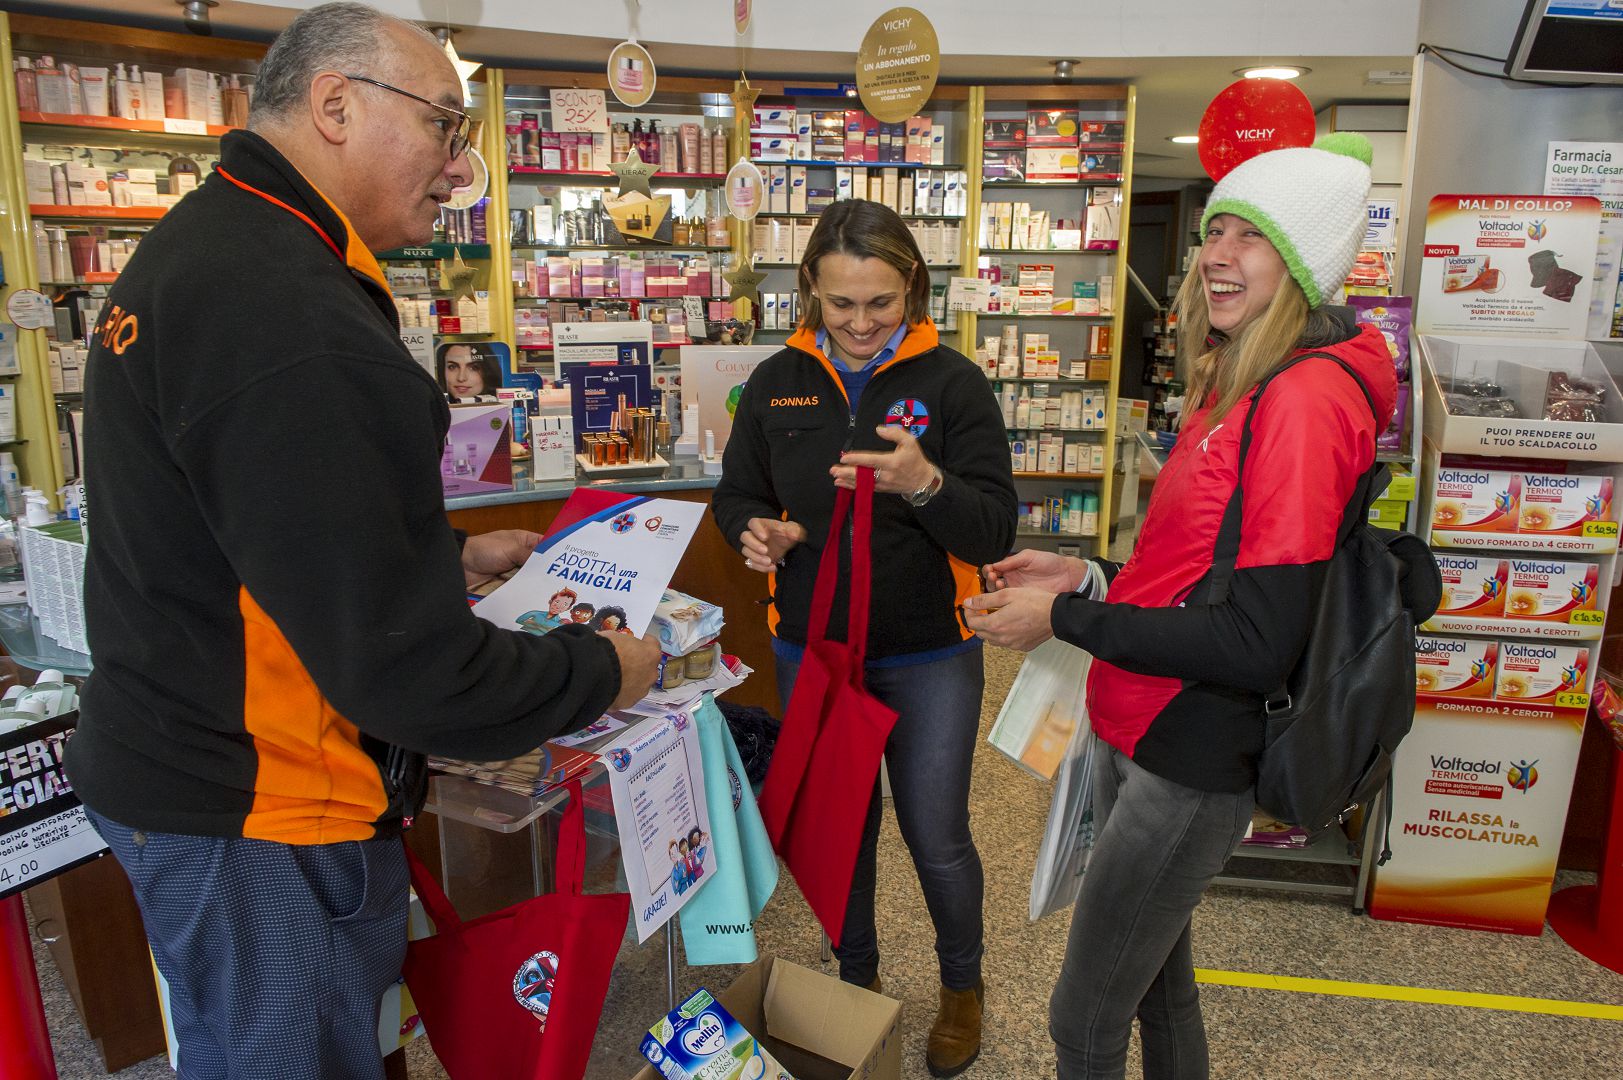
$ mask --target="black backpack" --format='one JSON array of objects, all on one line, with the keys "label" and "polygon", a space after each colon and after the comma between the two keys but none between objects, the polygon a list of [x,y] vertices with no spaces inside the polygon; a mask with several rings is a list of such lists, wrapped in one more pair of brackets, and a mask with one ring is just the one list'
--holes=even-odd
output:
[{"label": "black backpack", "polygon": [[[1367,524],[1370,505],[1390,484],[1388,467],[1378,460],[1361,476],[1346,506],[1307,646],[1284,686],[1265,697],[1263,707],[1263,749],[1258,761],[1257,806],[1272,817],[1317,832],[1345,818],[1356,807],[1367,804],[1387,780],[1396,747],[1411,728],[1415,706],[1415,629],[1437,611],[1443,583],[1427,544],[1408,532],[1381,530]],[[1210,603],[1219,603],[1227,596],[1240,544],[1243,493],[1238,482],[1224,515],[1214,551]],[[1259,383],[1242,431],[1239,460],[1240,477],[1252,436],[1251,419],[1269,382],[1297,363],[1317,356],[1334,361],[1357,382],[1380,426],[1367,385],[1349,365],[1330,353],[1314,352],[1292,359]]]}]

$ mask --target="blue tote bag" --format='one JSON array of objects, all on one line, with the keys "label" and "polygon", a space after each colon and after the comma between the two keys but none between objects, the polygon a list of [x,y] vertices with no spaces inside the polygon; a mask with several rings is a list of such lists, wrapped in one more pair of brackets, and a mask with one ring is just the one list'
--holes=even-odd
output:
[{"label": "blue tote bag", "polygon": [[688,965],[749,964],[758,958],[753,924],[777,887],[779,866],[731,732],[711,696],[706,694],[694,713],[700,741],[712,842],[715,846],[716,868],[713,875],[679,911],[681,931]]}]

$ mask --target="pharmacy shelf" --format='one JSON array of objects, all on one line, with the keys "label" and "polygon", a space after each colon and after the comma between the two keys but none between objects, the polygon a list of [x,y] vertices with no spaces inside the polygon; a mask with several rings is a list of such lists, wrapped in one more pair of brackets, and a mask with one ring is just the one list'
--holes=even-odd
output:
[{"label": "pharmacy shelf", "polygon": [[[689,341],[685,342],[652,343],[652,346],[655,350],[677,348],[690,345],[701,345],[710,344],[706,342],[698,342]],[[554,347],[549,345],[519,345],[518,350],[523,352],[550,353],[554,351]]]},{"label": "pharmacy shelf", "polygon": [[[1046,377],[1009,377],[993,375],[987,375],[989,382],[1025,384],[1065,384],[1082,386],[1107,384],[1109,380],[1098,380],[1066,376]],[[1099,357],[1100,360],[1108,357]]]},{"label": "pharmacy shelf", "polygon": [[379,261],[399,261],[403,260],[448,258],[460,254],[464,259],[487,260],[491,258],[491,244],[453,243],[432,243],[431,244],[403,247],[379,253],[376,257]]},{"label": "pharmacy shelf", "polygon": [[[510,180],[544,183],[550,182],[587,184],[601,182],[606,186],[619,183],[619,177],[612,172],[547,170],[529,166],[509,166],[508,171]],[[726,178],[726,173],[696,174],[656,172],[648,179],[651,187],[682,187],[719,186]]]},{"label": "pharmacy shelf", "polygon": [[[1532,534],[1482,533],[1443,530],[1433,526],[1428,540],[1433,548],[1470,551],[1494,551],[1535,553],[1612,555],[1618,550],[1618,535],[1588,537],[1567,535],[1541,536]],[[1613,523],[1595,523],[1605,525]]]},{"label": "pharmacy shelf", "polygon": [[1016,531],[1016,539],[1022,539],[1068,541],[1097,540],[1097,533],[1071,533],[1060,531],[1021,528]]},{"label": "pharmacy shelf", "polygon": [[1014,471],[1012,475],[1016,479],[1061,480],[1090,481],[1101,481],[1104,477],[1104,473],[1086,472],[1064,472]]},{"label": "pharmacy shelf", "polygon": [[982,255],[1002,255],[1007,254],[1028,255],[1059,255],[1074,256],[1081,255],[1114,257],[1117,253],[1115,249],[1059,249],[982,247],[979,250]]},{"label": "pharmacy shelf", "polygon": [[1083,315],[1056,313],[1000,313],[978,312],[979,318],[987,320],[1033,319],[1056,320],[1072,320],[1108,323],[1114,321],[1115,315]]},{"label": "pharmacy shelf", "polygon": [[[657,302],[688,299],[691,293],[678,296],[661,296],[657,297],[610,295],[592,297],[574,296],[531,296],[521,295],[513,297],[515,302],[588,302],[606,301]],[[695,298],[707,301],[727,299],[724,295],[699,295]]]},{"label": "pharmacy shelf", "polygon": [[156,120],[133,119],[120,117],[46,113],[19,109],[18,120],[23,124],[120,132],[184,136],[216,139],[237,128],[208,124],[198,121],[172,119]]},{"label": "pharmacy shelf", "polygon": [[31,204],[29,208],[30,215],[34,218],[51,218],[62,219],[156,221],[166,213],[167,207],[128,207]]},{"label": "pharmacy shelf", "polygon": [[655,241],[633,245],[597,244],[578,244],[574,245],[529,243],[516,243],[511,245],[513,250],[537,250],[567,252],[613,251],[618,252],[646,251],[708,253],[731,253],[734,249],[730,246],[676,245]]},{"label": "pharmacy shelf", "polygon": [[1103,428],[1063,427],[1051,427],[1040,425],[1011,425],[1005,424],[1006,431],[1021,431],[1052,434],[1077,434],[1102,436],[1106,433]]},{"label": "pharmacy shelf", "polygon": [[1521,619],[1498,618],[1494,619],[1469,618],[1450,615],[1435,615],[1420,627],[1423,631],[1433,633],[1490,635],[1496,637],[1537,638],[1551,640],[1593,641],[1603,638],[1605,613],[1601,611],[1586,611],[1579,613],[1595,619],[1590,623],[1566,623]]},{"label": "pharmacy shelf", "polygon": [[[829,160],[825,159],[787,159],[783,160],[751,159],[755,165],[785,166],[873,168],[895,168],[905,170],[923,169],[962,170],[966,167],[956,163],[937,163]],[[752,135],[767,134],[773,133],[752,133]]]},{"label": "pharmacy shelf", "polygon": [[[796,269],[801,265],[797,262],[766,262],[756,261],[751,264],[756,269]],[[935,263],[926,265],[926,269],[930,271],[948,271],[960,269],[960,264],[953,264]]]},{"label": "pharmacy shelf", "polygon": [[1095,179],[1087,177],[1075,179],[1044,181],[1007,181],[990,178],[984,178],[982,182],[983,193],[995,190],[1051,189],[1071,189],[1091,187],[1121,187],[1120,177],[1109,179]]},{"label": "pharmacy shelf", "polygon": [[[904,220],[937,221],[963,222],[968,219],[961,215],[927,214],[897,214]],[[771,212],[763,210],[758,213],[757,217],[762,219],[771,218],[802,219],[816,220],[822,216],[822,212],[789,213],[781,212]]]}]

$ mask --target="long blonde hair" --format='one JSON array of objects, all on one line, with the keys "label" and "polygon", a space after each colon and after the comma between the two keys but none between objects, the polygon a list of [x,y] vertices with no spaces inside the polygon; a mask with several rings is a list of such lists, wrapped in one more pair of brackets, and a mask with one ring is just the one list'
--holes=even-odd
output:
[{"label": "long blonde hair", "polygon": [[1178,316],[1178,367],[1187,386],[1184,411],[1185,418],[1210,402],[1213,407],[1207,423],[1218,423],[1235,404],[1298,349],[1319,347],[1333,342],[1339,336],[1334,318],[1321,307],[1310,309],[1304,292],[1292,277],[1286,274],[1263,313],[1230,338],[1212,329],[1203,280],[1194,266],[1185,277],[1174,305]]}]

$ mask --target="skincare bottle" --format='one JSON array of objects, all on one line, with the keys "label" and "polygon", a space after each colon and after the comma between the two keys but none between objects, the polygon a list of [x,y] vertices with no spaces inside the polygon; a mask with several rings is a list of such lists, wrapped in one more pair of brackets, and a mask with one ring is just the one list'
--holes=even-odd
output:
[{"label": "skincare bottle", "polygon": [[699,126],[694,123],[682,123],[679,129],[679,139],[680,151],[678,159],[678,168],[680,172],[690,174],[700,171],[699,162]]},{"label": "skincare bottle", "polygon": [[630,133],[624,123],[618,123],[613,126],[611,149],[611,162],[623,162],[628,157],[630,148]]},{"label": "skincare bottle", "polygon": [[5,495],[8,516],[20,517],[23,509],[19,476],[13,453],[9,451],[0,452],[0,487]]},{"label": "skincare bottle", "polygon": [[140,97],[141,105],[141,118],[161,121],[166,118],[165,93],[163,74],[155,70],[148,70],[140,75],[143,86]]},{"label": "skincare bottle", "polygon": [[1098,518],[1099,502],[1098,494],[1093,492],[1085,492],[1082,496],[1081,527],[1081,534],[1085,536],[1092,536],[1097,535],[1099,526]]},{"label": "skincare bottle", "polygon": [[68,111],[75,115],[84,115],[85,111],[84,98],[81,83],[81,73],[78,65],[72,63],[64,62],[60,65],[65,84],[68,101]]},{"label": "skincare bottle", "polygon": [[79,71],[81,92],[85,115],[111,116],[110,103],[109,71],[104,67],[81,67]]},{"label": "skincare bottle", "polygon": [[32,234],[36,264],[35,273],[42,280],[47,278],[51,270],[51,255],[50,242],[44,225],[37,220],[32,223]]},{"label": "skincare bottle", "polygon": [[645,136],[640,118],[634,118],[630,132],[630,148],[636,151],[641,159],[645,162],[648,160]]},{"label": "skincare bottle", "polygon": [[41,55],[35,65],[36,87],[36,95],[39,111],[46,113],[63,114],[69,112],[69,99],[66,76],[56,65],[55,59],[48,55]]},{"label": "skincare bottle", "polygon": [[137,102],[132,96],[132,84],[127,74],[123,63],[117,63],[115,67],[111,83],[113,115],[125,119],[137,119],[139,114]]},{"label": "skincare bottle", "polygon": [[207,123],[216,126],[224,126],[224,108],[220,75],[207,74]]},{"label": "skincare bottle", "polygon": [[718,126],[712,130],[711,136],[712,142],[712,153],[713,173],[724,173],[728,171],[727,135],[724,129]]},{"label": "skincare bottle", "polygon": [[53,227],[48,230],[50,235],[50,264],[51,280],[58,283],[72,283],[75,279],[73,271],[70,251],[64,227]]},{"label": "skincare bottle", "polygon": [[651,119],[645,137],[647,151],[643,155],[644,160],[653,164],[658,164],[662,163],[663,137],[658,128],[658,119]]},{"label": "skincare bottle", "polygon": [[239,77],[234,73],[228,77],[223,94],[224,122],[226,126],[240,128],[246,126],[249,105],[248,92],[242,86]]},{"label": "skincare bottle", "polygon": [[16,400],[14,383],[0,383],[0,442],[13,442],[16,437]]},{"label": "skincare bottle", "polygon": [[696,133],[696,140],[698,144],[697,171],[704,174],[713,174],[718,171],[713,160],[713,145],[708,131],[701,129]]},{"label": "skincare bottle", "polygon": [[15,82],[19,110],[28,111],[38,111],[40,107],[37,89],[37,79],[32,60],[27,56],[19,55],[14,58]]}]

